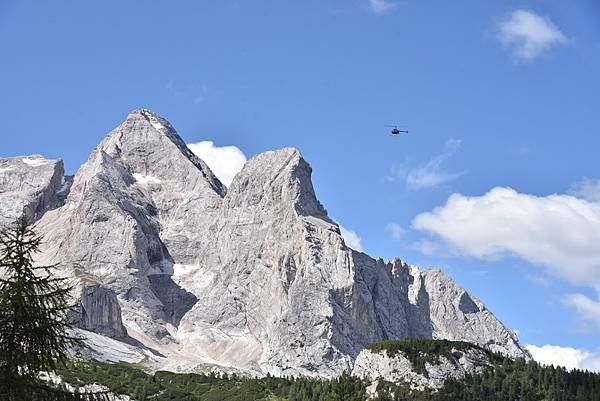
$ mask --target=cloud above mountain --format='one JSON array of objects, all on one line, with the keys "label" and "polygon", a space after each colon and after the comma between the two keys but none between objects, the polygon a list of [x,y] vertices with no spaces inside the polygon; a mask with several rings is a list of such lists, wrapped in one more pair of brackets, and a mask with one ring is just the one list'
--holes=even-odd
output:
[{"label": "cloud above mountain", "polygon": [[576,369],[586,370],[600,372],[600,352],[592,352],[585,350],[568,347],[564,347],[553,345],[545,345],[541,346],[529,345],[525,345],[526,349],[530,352],[534,360],[544,365],[562,366],[569,370]]},{"label": "cloud above mountain", "polygon": [[[567,294],[563,299],[563,303],[576,309],[579,315],[584,322],[591,325],[592,329],[600,330],[600,300],[596,300],[593,299],[583,294],[577,293]],[[600,299],[600,289],[599,291],[597,282],[595,285],[598,292],[598,298]]]},{"label": "cloud above mountain", "polygon": [[[456,193],[450,196],[445,204],[429,212],[419,214],[412,221],[412,228],[429,234],[423,241],[456,254],[484,260],[496,260],[506,256],[515,256],[544,269],[549,276],[559,277],[573,284],[586,286],[600,292],[600,202],[594,201],[569,194],[560,194],[541,196],[520,193],[511,188],[497,187],[480,196],[467,196]],[[582,294],[577,293],[565,296],[564,303],[575,308],[583,319],[600,327],[600,302]]]},{"label": "cloud above mountain", "polygon": [[399,240],[403,238],[405,234],[405,232],[404,228],[400,225],[396,223],[390,223],[386,226],[386,230],[392,238],[392,239]]},{"label": "cloud above mountain", "polygon": [[393,11],[397,8],[397,3],[390,0],[368,0],[368,5],[371,11],[376,14],[381,15],[387,14]]},{"label": "cloud above mountain", "polygon": [[520,193],[511,188],[497,187],[482,196],[465,196],[457,193],[450,196],[445,205],[437,208],[430,212],[420,214],[413,220],[412,225],[415,229],[424,231],[443,240],[450,248],[458,253],[482,259],[496,259],[506,254],[516,255],[533,264],[543,266],[553,274],[560,276],[575,284],[589,284],[590,280],[600,285],[600,204],[569,195],[553,195],[542,197]]},{"label": "cloud above mountain", "polygon": [[457,179],[465,173],[453,171],[446,169],[446,162],[462,147],[462,141],[457,139],[449,139],[445,144],[445,148],[443,152],[433,157],[425,163],[414,166],[410,166],[406,163],[393,165],[391,172],[384,179],[390,182],[405,182],[407,189],[415,191],[425,189],[434,188]]},{"label": "cloud above mountain", "polygon": [[187,144],[191,151],[204,161],[223,184],[229,187],[234,177],[243,167],[247,159],[241,150],[235,146],[225,146],[219,147],[214,145],[213,141],[202,141],[197,143]]},{"label": "cloud above mountain", "polygon": [[567,43],[568,39],[550,19],[536,14],[528,10],[520,9],[514,11],[506,18],[500,21],[497,25],[497,38],[503,45],[511,50],[515,59],[518,61],[530,62],[546,51],[554,47]]}]

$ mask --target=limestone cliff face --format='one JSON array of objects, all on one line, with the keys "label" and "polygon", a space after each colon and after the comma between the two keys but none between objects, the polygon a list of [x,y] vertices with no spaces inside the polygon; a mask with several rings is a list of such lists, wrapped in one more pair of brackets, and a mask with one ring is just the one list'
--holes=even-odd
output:
[{"label": "limestone cliff face", "polygon": [[205,163],[191,152],[168,121],[147,110],[139,110],[131,113],[123,123],[109,134],[107,138],[99,145],[98,150],[105,152],[124,168],[133,178],[133,185],[153,206],[156,219],[161,224],[160,236],[172,256],[180,263],[194,263],[198,257],[198,250],[206,247],[205,228],[212,222],[214,212],[219,206],[226,189],[213,174]]},{"label": "limestone cliff face", "polygon": [[366,345],[376,340],[409,336],[469,340],[513,356],[526,355],[512,331],[503,326],[483,304],[439,271],[422,271],[401,261],[384,262],[346,247],[339,230],[317,199],[311,182],[311,168],[298,151],[290,148],[259,154],[247,162],[227,191],[202,160],[193,155],[169,123],[149,110],[135,111],[98,146],[77,173],[65,205],[45,213],[38,224],[46,240],[39,262],[60,264],[64,274],[77,278],[83,286],[90,282],[114,292],[121,307],[123,323],[130,336],[184,364],[213,364],[265,373],[333,376],[352,369],[356,357]]},{"label": "limestone cliff face", "polygon": [[79,327],[83,329],[117,339],[122,339],[126,337],[127,333],[122,323],[121,310],[115,292],[96,284],[84,286],[81,296],[79,312]]},{"label": "limestone cliff face", "polygon": [[328,218],[325,210],[315,198],[310,178],[310,168],[296,149],[284,149],[255,156],[235,178],[207,234],[212,243],[202,252],[203,257],[196,266],[181,266],[176,281],[198,297],[198,301],[181,322],[180,335],[184,342],[182,346],[203,353],[226,365],[241,365],[276,374],[291,373],[315,373],[334,374],[348,369],[353,358],[331,342],[335,330],[333,289],[351,286],[353,274],[348,264],[351,251],[343,243],[337,225]]},{"label": "limestone cliff face", "polygon": [[59,206],[68,192],[69,180],[64,177],[64,169],[62,160],[50,160],[38,155],[21,157],[0,158],[0,230],[13,222],[20,217],[24,217],[31,222],[35,221],[48,210]]},{"label": "limestone cliff face", "polygon": [[385,350],[376,352],[366,349],[361,352],[355,362],[352,375],[366,380],[372,383],[368,391],[373,394],[379,381],[383,380],[395,384],[406,384],[415,389],[422,390],[426,388],[441,388],[447,379],[463,379],[468,375],[481,374],[487,366],[491,366],[492,362],[486,352],[475,348],[465,350],[452,349],[449,356],[439,356],[431,362],[425,362],[424,369],[419,369],[401,352],[391,356]]},{"label": "limestone cliff face", "polygon": [[[204,164],[192,154],[164,120],[146,111],[142,110],[130,114],[126,121],[110,133],[92,153],[87,161],[76,174],[71,191],[64,206],[45,214],[38,225],[45,238],[45,247],[40,258],[40,263],[58,263],[66,274],[70,274],[87,282],[97,282],[114,291],[122,305],[124,321],[130,335],[145,341],[164,345],[176,342],[174,335],[174,305],[191,302],[192,296],[175,286],[169,278],[173,271],[173,254],[180,255],[202,247],[193,241],[204,238],[196,234],[195,225],[205,226],[210,216],[208,212],[220,198],[221,185]],[[164,243],[171,243],[170,250]],[[186,261],[187,254],[181,257]]]},{"label": "limestone cliff face", "polygon": [[311,169],[296,149],[284,149],[255,156],[235,178],[207,235],[213,242],[204,252],[202,263],[194,266],[180,266],[175,281],[197,297],[198,301],[182,320],[179,330],[183,348],[207,355],[225,365],[242,366],[276,374],[318,374],[332,376],[351,369],[354,359],[365,346],[379,339],[413,337],[459,339],[493,345],[512,355],[524,355],[513,333],[502,325],[485,307],[439,271],[423,272],[398,260],[386,263],[350,249],[344,243],[337,225],[329,219],[325,210],[317,200],[310,179]]}]

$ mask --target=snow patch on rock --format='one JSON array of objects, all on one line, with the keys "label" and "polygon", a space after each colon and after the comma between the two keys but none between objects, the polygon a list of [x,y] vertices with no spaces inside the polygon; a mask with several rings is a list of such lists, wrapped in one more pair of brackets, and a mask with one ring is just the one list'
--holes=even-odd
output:
[{"label": "snow patch on rock", "polygon": [[49,160],[39,155],[34,155],[26,157],[25,157],[21,159],[22,162],[29,165],[29,166],[36,167],[42,166],[54,162],[51,160]]},{"label": "snow patch on rock", "polygon": [[136,182],[142,185],[159,185],[163,182],[160,179],[150,175],[145,175],[137,173],[132,173],[133,177],[135,178]]}]

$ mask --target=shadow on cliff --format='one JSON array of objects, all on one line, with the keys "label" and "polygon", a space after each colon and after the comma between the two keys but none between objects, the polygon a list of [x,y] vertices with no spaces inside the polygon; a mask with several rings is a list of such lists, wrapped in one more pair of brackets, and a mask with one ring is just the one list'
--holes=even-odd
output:
[{"label": "shadow on cliff", "polygon": [[146,350],[150,352],[154,355],[159,357],[166,358],[167,356],[161,353],[155,349],[149,347],[138,340],[128,335],[124,338],[119,340],[130,345]]},{"label": "shadow on cliff", "polygon": [[164,274],[147,275],[152,290],[157,298],[163,303],[165,313],[173,325],[178,326],[182,318],[195,304],[198,300],[196,296],[182,288],[172,280],[171,276]]}]

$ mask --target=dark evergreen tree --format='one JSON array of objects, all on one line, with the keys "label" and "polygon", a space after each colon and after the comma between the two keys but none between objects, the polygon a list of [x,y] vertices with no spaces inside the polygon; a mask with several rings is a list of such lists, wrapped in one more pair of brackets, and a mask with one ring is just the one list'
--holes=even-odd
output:
[{"label": "dark evergreen tree", "polygon": [[10,228],[0,234],[0,399],[9,401],[38,400],[59,400],[82,399],[79,395],[72,394],[49,381],[40,379],[40,373],[51,373],[66,362],[68,348],[79,345],[81,341],[71,334],[72,323],[67,319],[67,313],[71,308],[69,293],[71,289],[64,278],[54,277],[53,272],[54,266],[34,266],[33,257],[38,250],[42,239],[32,229],[25,219],[20,219]]}]

